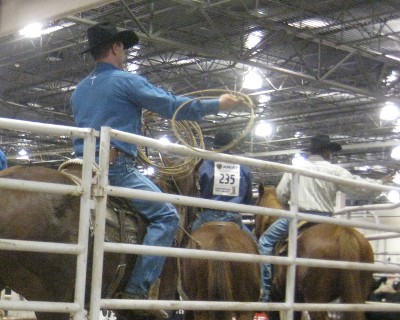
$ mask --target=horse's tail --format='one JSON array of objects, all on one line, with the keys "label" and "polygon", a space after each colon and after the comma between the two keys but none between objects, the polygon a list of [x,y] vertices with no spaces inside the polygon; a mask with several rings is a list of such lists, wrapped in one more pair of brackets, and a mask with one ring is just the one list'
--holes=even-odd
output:
[{"label": "horse's tail", "polygon": [[[228,261],[210,260],[208,262],[208,301],[234,301],[233,292],[235,289],[232,285],[234,281],[233,277],[234,277],[233,263]],[[215,250],[220,251],[224,251],[228,252],[231,251],[227,242],[228,241],[222,234],[218,234],[214,239]],[[221,311],[216,313],[216,320],[232,319],[232,312],[228,311]]]},{"label": "horse's tail", "polygon": [[[338,238],[339,240],[340,255],[342,260],[354,262],[362,262],[373,263],[373,252],[369,242],[362,234],[353,228],[344,227],[340,227],[340,230],[343,230]],[[341,298],[344,303],[363,303],[367,297],[372,283],[372,272],[347,269],[342,269],[340,273],[340,283],[342,283],[344,287]],[[350,319],[363,319],[361,316],[357,318],[358,315],[353,314]]]}]

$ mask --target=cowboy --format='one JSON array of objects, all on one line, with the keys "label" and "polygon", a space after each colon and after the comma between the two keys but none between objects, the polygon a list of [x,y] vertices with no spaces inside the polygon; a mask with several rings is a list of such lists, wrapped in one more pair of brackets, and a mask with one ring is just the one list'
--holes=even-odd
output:
[{"label": "cowboy", "polygon": [[[205,199],[215,200],[241,204],[253,205],[252,188],[252,174],[251,170],[248,166],[229,163],[211,160],[204,160],[199,167],[198,176],[200,188],[200,196]],[[240,213],[213,209],[204,208],[192,225],[192,232],[196,230],[206,223],[213,221],[229,221],[238,224],[240,228],[247,232],[254,240],[255,237],[243,222]],[[224,131],[218,131],[214,137],[214,148],[223,148],[227,146],[232,142],[234,137],[230,132]],[[223,152],[230,153],[229,149]]]},{"label": "cowboy", "polygon": [[[96,63],[93,71],[79,83],[71,97],[71,104],[75,122],[78,127],[100,130],[102,126],[108,126],[114,129],[137,135],[141,135],[142,111],[146,109],[159,114],[167,118],[172,118],[179,107],[185,103],[185,108],[177,115],[177,120],[201,121],[203,116],[229,110],[239,104],[239,99],[229,94],[223,94],[217,99],[203,99],[193,100],[189,97],[176,96],[169,92],[155,86],[142,76],[124,71],[125,51],[138,43],[138,36],[131,30],[118,30],[116,26],[107,22],[102,22],[90,27],[87,32],[89,48],[83,52],[90,52]],[[173,204],[137,199],[130,199],[129,203],[134,208],[148,221],[147,231],[143,241],[144,245],[168,247],[172,244],[179,222],[179,216]],[[128,142],[112,140],[110,154],[109,181],[111,185],[128,188],[157,192],[162,192],[153,182],[136,169],[135,160],[137,156],[137,145]],[[153,285],[157,283],[165,262],[165,256],[143,255],[137,258],[136,263],[124,291],[119,293],[118,297],[124,299],[145,299],[158,297],[148,297],[149,293],[158,290],[150,290]],[[167,318],[168,314],[163,310],[134,310],[138,314]],[[74,146],[76,156],[81,157],[83,153],[83,139],[75,139]],[[99,140],[97,140],[97,150],[99,150]]]},{"label": "cowboy", "polygon": [[[336,192],[340,191],[347,194],[356,194],[369,193],[374,194],[374,192],[361,187],[343,185],[323,180],[308,177],[299,175],[298,188],[298,207],[300,212],[317,215],[326,216],[331,216],[333,212],[336,201]],[[306,161],[302,164],[302,168],[335,176],[342,178],[365,181],[381,184],[391,181],[394,175],[389,174],[380,180],[364,179],[358,176],[353,175],[341,166],[334,164],[330,162],[333,153],[342,150],[341,144],[331,141],[329,135],[317,135],[311,138],[311,143],[309,149],[310,155]],[[272,255],[274,246],[279,240],[287,237],[289,226],[289,219],[284,218],[280,218],[271,225],[261,236],[259,240],[259,253],[265,255]],[[284,205],[290,204],[292,173],[284,173],[276,189],[277,196],[280,202]],[[269,302],[270,298],[272,275],[272,269],[271,264],[264,263],[262,269],[262,292],[261,301],[265,302]]]}]

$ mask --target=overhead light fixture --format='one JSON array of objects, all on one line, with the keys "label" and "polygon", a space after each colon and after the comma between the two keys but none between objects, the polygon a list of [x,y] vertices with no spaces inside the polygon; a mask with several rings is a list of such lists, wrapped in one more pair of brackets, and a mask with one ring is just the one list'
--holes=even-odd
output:
[{"label": "overhead light fixture", "polygon": [[254,134],[257,136],[264,137],[268,137],[272,135],[273,129],[272,125],[270,123],[264,122],[260,122],[255,128]]},{"label": "overhead light fixture", "polygon": [[393,82],[397,80],[399,77],[399,73],[396,71],[392,71],[391,74],[386,77],[386,81],[387,85],[389,85]]},{"label": "overhead light fixture", "polygon": [[396,147],[392,149],[391,156],[391,158],[398,160],[400,160],[400,146],[396,146]]},{"label": "overhead light fixture", "polygon": [[399,192],[395,190],[390,190],[392,191],[389,191],[387,195],[387,199],[392,203],[396,203],[400,201],[400,197]]},{"label": "overhead light fixture", "polygon": [[398,172],[396,172],[395,177],[394,175],[393,181],[395,184],[399,184],[400,186],[400,173]]},{"label": "overhead light fixture", "polygon": [[171,142],[167,136],[164,136],[159,139],[159,140],[163,145],[167,145],[167,144],[171,143]]},{"label": "overhead light fixture", "polygon": [[42,32],[42,25],[39,23],[31,23],[19,31],[20,35],[30,38],[36,38],[41,36]]},{"label": "overhead light fixture", "polygon": [[18,155],[17,159],[29,160],[28,152],[24,149],[20,149],[22,150],[18,151],[19,157]]},{"label": "overhead light fixture", "polygon": [[246,47],[250,49],[256,47],[254,46],[258,45],[262,38],[262,33],[259,31],[254,31],[249,34],[246,41]]},{"label": "overhead light fixture", "polygon": [[400,115],[400,112],[398,108],[394,103],[390,102],[386,102],[384,107],[382,109],[380,114],[380,118],[381,120],[390,121],[396,120]]},{"label": "overhead light fixture", "polygon": [[262,94],[258,96],[258,102],[261,103],[266,103],[270,102],[271,98],[272,97],[268,94]]},{"label": "overhead light fixture", "polygon": [[294,166],[298,166],[296,167],[302,166],[305,162],[306,160],[304,156],[300,153],[296,153],[293,158],[292,161],[292,165]]},{"label": "overhead light fixture", "polygon": [[149,176],[150,176],[154,175],[155,171],[154,167],[149,167],[145,169],[144,168],[143,174]]},{"label": "overhead light fixture", "polygon": [[71,27],[72,26],[76,24],[72,22],[68,22],[60,25],[51,26],[45,29],[43,29],[43,27],[41,23],[36,22],[28,25],[19,31],[20,35],[23,36],[30,38],[35,38],[39,37],[44,34],[49,34],[65,28]]},{"label": "overhead light fixture", "polygon": [[243,88],[250,89],[255,89],[253,90],[260,89],[262,86],[262,79],[260,75],[254,70],[250,70],[244,77],[243,84]]},{"label": "overhead light fixture", "polygon": [[291,26],[298,28],[310,28],[308,29],[320,28],[328,26],[334,23],[334,21],[326,19],[314,18],[310,18],[306,19],[290,23],[287,23]]}]

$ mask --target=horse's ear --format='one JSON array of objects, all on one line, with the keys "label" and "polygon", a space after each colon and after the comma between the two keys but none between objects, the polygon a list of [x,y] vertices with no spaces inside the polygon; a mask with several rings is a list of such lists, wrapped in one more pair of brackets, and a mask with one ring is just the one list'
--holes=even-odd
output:
[{"label": "horse's ear", "polygon": [[263,197],[262,196],[264,193],[264,185],[261,181],[258,186],[258,189],[259,197]]}]

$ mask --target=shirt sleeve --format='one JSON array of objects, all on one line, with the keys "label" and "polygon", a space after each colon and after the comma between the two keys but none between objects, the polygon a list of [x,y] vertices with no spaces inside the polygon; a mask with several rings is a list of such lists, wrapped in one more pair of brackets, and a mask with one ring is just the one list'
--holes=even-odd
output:
[{"label": "shirt sleeve", "polygon": [[168,119],[172,118],[177,109],[182,106],[176,117],[177,120],[201,121],[204,116],[210,114],[217,114],[219,110],[219,99],[192,99],[191,97],[177,96],[168,91],[156,86],[155,86],[142,76],[129,74],[126,79],[127,91],[131,100],[136,104],[146,109],[157,113]]},{"label": "shirt sleeve", "polygon": [[286,205],[290,199],[291,179],[291,173],[284,173],[276,189],[277,197],[281,204]]},{"label": "shirt sleeve", "polygon": [[[351,194],[355,195],[360,194],[367,194],[373,196],[377,196],[382,192],[378,190],[373,190],[357,186],[343,185],[345,184],[338,184],[338,190],[346,194]],[[363,178],[359,176],[355,175],[353,175],[348,171],[340,166],[336,166],[337,172],[337,176],[344,178],[353,180],[358,181],[373,183],[382,185],[382,182],[379,180],[371,179],[367,178]]]}]

